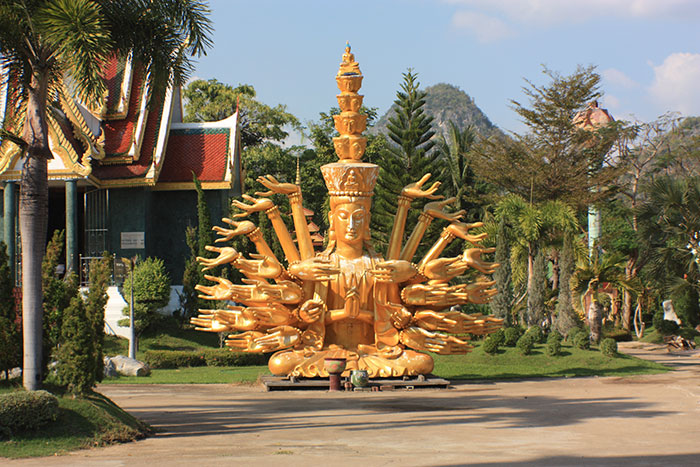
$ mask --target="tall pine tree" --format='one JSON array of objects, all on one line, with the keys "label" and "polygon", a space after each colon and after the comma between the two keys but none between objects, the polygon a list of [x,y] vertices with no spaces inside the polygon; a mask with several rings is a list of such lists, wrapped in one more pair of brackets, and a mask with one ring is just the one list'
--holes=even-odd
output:
[{"label": "tall pine tree", "polygon": [[[426,92],[419,89],[420,85],[415,74],[410,68],[403,76],[403,80],[393,107],[393,115],[389,118],[387,137],[389,141],[386,149],[380,155],[377,162],[380,167],[377,185],[375,189],[372,228],[375,246],[380,252],[385,252],[392,227],[393,219],[397,209],[397,199],[403,187],[419,180],[425,173],[436,173],[440,171],[436,164],[437,152],[433,150],[434,143],[431,138],[435,135],[432,126],[433,118],[425,113],[424,109]],[[420,209],[411,209],[408,214],[404,238],[404,243],[417,221]],[[423,248],[430,247],[430,241],[427,237],[422,243]],[[423,251],[419,248],[418,255]]]}]

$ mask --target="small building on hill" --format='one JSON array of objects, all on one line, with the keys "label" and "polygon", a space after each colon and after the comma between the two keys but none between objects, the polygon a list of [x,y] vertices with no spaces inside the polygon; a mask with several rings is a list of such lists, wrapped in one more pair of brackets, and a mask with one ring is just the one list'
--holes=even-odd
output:
[{"label": "small building on hill", "polygon": [[[57,229],[66,229],[66,268],[81,272],[81,280],[85,277],[90,258],[101,256],[105,250],[118,258],[138,255],[143,258],[153,256],[163,259],[175,285],[181,283],[185,260],[189,254],[185,239],[185,227],[197,225],[196,193],[192,176],[200,180],[214,221],[228,214],[228,199],[233,196],[240,196],[242,188],[238,112],[221,121],[205,123],[183,123],[180,87],[170,87],[163,93],[154,93],[146,84],[143,72],[128,59],[115,58],[108,62],[104,72],[108,90],[100,101],[86,103],[74,98],[67,84],[57,93],[56,102],[49,111],[49,140],[53,158],[48,164],[49,190],[48,235]],[[24,157],[19,147],[5,138],[0,144],[0,180],[3,192],[0,226],[13,263],[15,276],[19,275],[20,247],[18,225],[19,183]],[[13,96],[12,77],[0,81],[0,120],[10,128],[21,128],[22,122],[12,118],[22,115]]]}]

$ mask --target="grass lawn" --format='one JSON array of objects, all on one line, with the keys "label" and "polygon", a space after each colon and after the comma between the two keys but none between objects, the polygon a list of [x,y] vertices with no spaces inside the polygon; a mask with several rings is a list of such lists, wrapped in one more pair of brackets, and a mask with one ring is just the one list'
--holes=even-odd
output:
[{"label": "grass lawn", "polygon": [[544,344],[537,344],[530,355],[523,357],[516,348],[503,347],[493,356],[485,353],[479,344],[470,354],[463,355],[434,356],[435,364],[434,375],[453,380],[466,379],[511,379],[541,377],[611,376],[626,376],[640,374],[651,374],[669,371],[667,367],[660,364],[620,354],[613,358],[606,357],[596,349],[581,350],[562,342],[562,355],[555,357],[546,356]]},{"label": "grass lawn", "polygon": [[[74,399],[69,395],[56,395],[59,399],[59,412],[58,419],[34,433],[17,433],[9,440],[0,442],[0,457],[11,458],[33,457],[57,455],[78,449],[134,440],[143,437],[150,431],[149,427],[124,411],[103,395],[95,393],[85,398]],[[4,384],[0,391],[5,392],[19,389]],[[57,392],[49,388],[53,393]]]},{"label": "grass lawn", "polygon": [[[543,377],[608,376],[622,376],[638,374],[648,374],[670,371],[665,367],[656,363],[638,359],[620,354],[614,358],[606,357],[596,349],[580,350],[563,343],[561,356],[553,357],[546,356],[544,344],[536,345],[531,355],[523,356],[514,348],[501,348],[497,354],[492,356],[483,352],[480,342],[475,342],[476,349],[466,355],[434,355],[435,367],[433,373],[437,376],[452,380],[471,379],[509,379]],[[102,384],[201,384],[224,383],[255,383],[261,375],[269,374],[267,366],[251,366],[249,367],[190,367],[175,369],[153,369],[151,375],[146,377],[122,377],[105,379]],[[163,336],[143,339],[141,348],[145,350],[156,343],[160,349],[197,349],[197,343],[189,341],[184,337]]]}]

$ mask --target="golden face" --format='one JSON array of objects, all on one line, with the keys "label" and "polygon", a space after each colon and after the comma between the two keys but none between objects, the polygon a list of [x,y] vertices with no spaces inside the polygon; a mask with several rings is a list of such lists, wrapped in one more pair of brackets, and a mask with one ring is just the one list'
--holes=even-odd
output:
[{"label": "golden face", "polygon": [[369,221],[369,216],[366,207],[363,203],[354,202],[337,205],[331,214],[331,218],[333,225],[337,241],[351,245],[361,244],[364,240],[366,230],[366,226]]}]

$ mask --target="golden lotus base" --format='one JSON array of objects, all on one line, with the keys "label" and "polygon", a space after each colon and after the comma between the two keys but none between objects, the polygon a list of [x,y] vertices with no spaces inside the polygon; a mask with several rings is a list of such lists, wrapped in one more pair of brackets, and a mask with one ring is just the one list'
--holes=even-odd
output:
[{"label": "golden lotus base", "polygon": [[[447,389],[450,385],[450,381],[430,375],[422,377],[390,378],[386,378],[370,379],[367,388],[362,389],[367,392],[374,391],[409,390],[428,389]],[[327,378],[302,378],[271,376],[263,376],[261,380],[267,391],[289,391],[312,390],[320,390],[327,391],[329,387],[329,382]],[[350,380],[344,377],[341,383]]]}]

